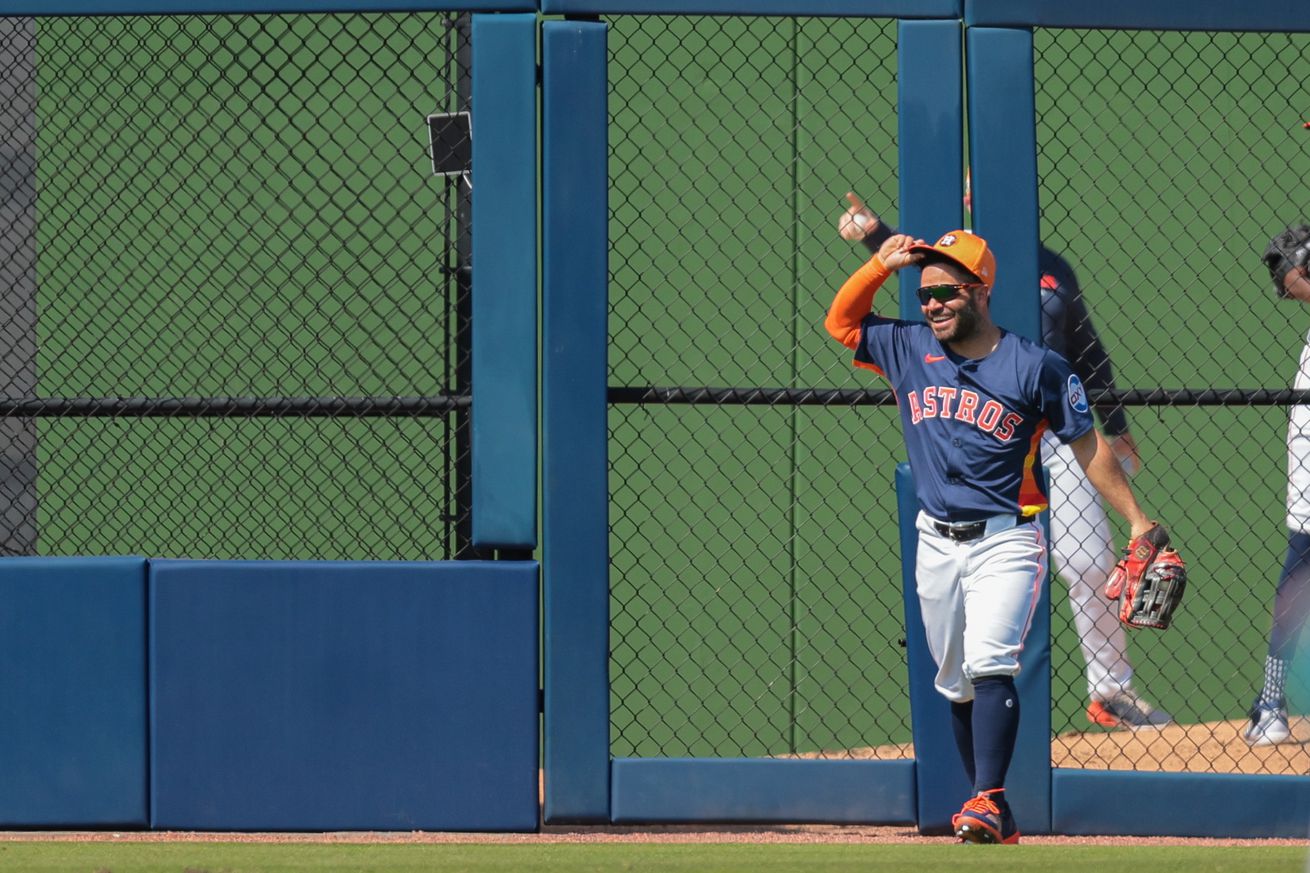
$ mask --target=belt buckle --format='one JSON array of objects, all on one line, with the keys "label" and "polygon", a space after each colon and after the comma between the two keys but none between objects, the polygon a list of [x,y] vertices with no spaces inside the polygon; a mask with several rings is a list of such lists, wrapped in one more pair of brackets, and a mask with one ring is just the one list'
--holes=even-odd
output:
[{"label": "belt buckle", "polygon": [[939,533],[957,542],[966,542],[980,537],[986,530],[986,521],[957,523],[935,522]]},{"label": "belt buckle", "polygon": [[[957,529],[957,541],[964,542],[980,538],[986,533],[986,521],[977,521],[960,525]],[[967,536],[965,533],[966,529],[968,532]]]}]

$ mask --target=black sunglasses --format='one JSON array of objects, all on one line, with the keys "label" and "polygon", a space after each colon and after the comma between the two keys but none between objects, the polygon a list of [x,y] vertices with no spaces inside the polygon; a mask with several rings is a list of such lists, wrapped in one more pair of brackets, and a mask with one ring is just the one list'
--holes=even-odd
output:
[{"label": "black sunglasses", "polygon": [[930,299],[945,303],[953,300],[969,288],[985,287],[979,283],[961,283],[959,284],[941,284],[925,286],[918,288],[916,294],[921,305],[926,306]]}]

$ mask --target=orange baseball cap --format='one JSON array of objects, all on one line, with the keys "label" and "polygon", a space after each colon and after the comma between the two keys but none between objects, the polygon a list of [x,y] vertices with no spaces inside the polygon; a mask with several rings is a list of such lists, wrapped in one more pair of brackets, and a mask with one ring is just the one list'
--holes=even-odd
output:
[{"label": "orange baseball cap", "polygon": [[914,245],[908,251],[935,255],[957,264],[979,278],[989,289],[993,287],[995,280],[996,265],[995,258],[984,239],[968,231],[962,230],[954,230],[945,234],[932,245]]}]

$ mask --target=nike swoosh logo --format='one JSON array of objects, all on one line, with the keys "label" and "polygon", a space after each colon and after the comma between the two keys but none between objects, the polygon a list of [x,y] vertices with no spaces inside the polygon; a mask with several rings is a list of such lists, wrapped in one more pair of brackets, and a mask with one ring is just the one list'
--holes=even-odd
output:
[{"label": "nike swoosh logo", "polygon": [[924,359],[924,363],[934,363],[944,361],[947,359],[944,355],[940,355],[925,354]]}]

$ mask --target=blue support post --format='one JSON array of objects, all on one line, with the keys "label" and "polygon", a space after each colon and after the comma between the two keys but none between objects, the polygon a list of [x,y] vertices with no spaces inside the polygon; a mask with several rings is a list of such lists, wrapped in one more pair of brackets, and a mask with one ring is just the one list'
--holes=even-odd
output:
[{"label": "blue support post", "polygon": [[997,257],[997,282],[991,298],[991,313],[999,325],[1040,343],[1040,278],[1037,261],[1039,235],[1032,32],[1024,29],[975,28],[968,30],[968,63],[970,155],[973,177],[973,224],[975,231],[989,242]]},{"label": "blue support post", "polygon": [[608,223],[606,25],[595,22],[557,21],[543,24],[543,266],[543,552],[545,623],[545,822],[609,821],[609,630],[607,432],[607,281]]},{"label": "blue support post", "polygon": [[[901,227],[903,232],[932,241],[947,231],[963,227],[963,64],[961,27],[958,21],[901,21],[898,28],[898,118]],[[903,289],[918,287],[918,267],[900,271],[900,318],[918,321],[922,318],[916,299]]]},{"label": "blue support post", "polygon": [[[963,49],[959,21],[901,21],[898,30],[898,60],[901,225],[906,232],[932,241],[947,231],[963,227]],[[900,529],[912,725],[916,759],[917,821],[923,833],[948,832],[950,819],[970,790],[951,734],[948,702],[934,688],[935,667],[924,634],[914,572],[917,538],[915,519],[919,509],[909,464],[900,464],[896,476]],[[901,271],[900,317],[910,320],[922,320],[920,306],[906,289],[918,286],[918,268]]]},{"label": "blue support post", "polygon": [[[1037,262],[1039,236],[1032,33],[1027,29],[971,28],[967,35],[970,153],[973,178],[973,228],[991,244],[997,256],[997,283],[991,298],[991,313],[999,325],[1040,343],[1040,277]],[[1023,711],[1016,750],[1007,782],[1008,796],[1025,833],[1048,833],[1051,827],[1050,612],[1048,583],[1044,587],[1021,659],[1022,672],[1016,679]]]},{"label": "blue support post", "polygon": [[[472,536],[475,546],[528,549],[536,546],[537,417],[536,14],[480,15],[472,17],[472,172],[472,313]],[[515,227],[511,235],[502,230],[507,220]]]},{"label": "blue support post", "polygon": [[908,675],[916,769],[918,828],[922,834],[950,833],[950,819],[973,788],[966,776],[953,739],[949,703],[935,688],[936,667],[927,644],[915,579],[917,536],[915,521],[919,508],[909,463],[903,463],[897,466],[896,483],[902,564]]}]

